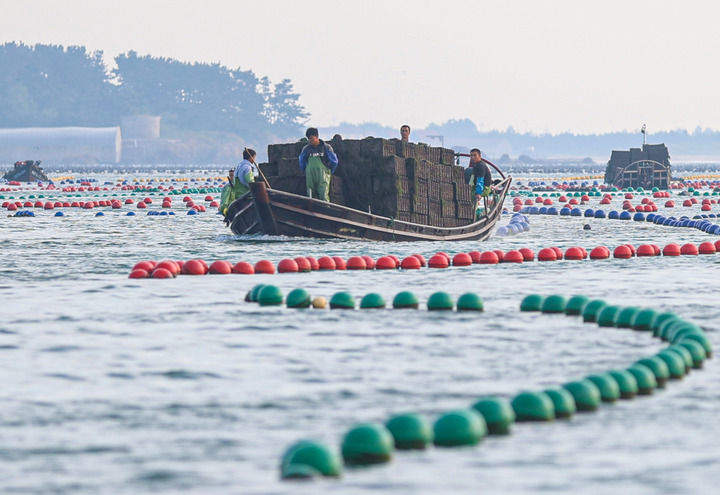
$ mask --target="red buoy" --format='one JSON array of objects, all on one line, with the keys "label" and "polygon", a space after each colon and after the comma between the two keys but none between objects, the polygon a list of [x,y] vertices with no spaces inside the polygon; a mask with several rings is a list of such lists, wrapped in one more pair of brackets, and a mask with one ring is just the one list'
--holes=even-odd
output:
[{"label": "red buoy", "polygon": [[504,251],[497,249],[492,251],[496,254],[496,255],[498,259],[498,262],[503,259],[504,255]]},{"label": "red buoy", "polygon": [[558,260],[556,252],[553,248],[542,248],[538,253],[537,257],[539,261],[554,261]]},{"label": "red buoy", "polygon": [[547,198],[543,201],[543,205],[548,206],[552,205],[553,203],[552,199],[548,198]]},{"label": "red buoy", "polygon": [[664,206],[667,208],[673,208],[675,205],[674,201],[670,200],[669,200],[665,202]]},{"label": "red buoy", "polygon": [[504,263],[522,263],[524,259],[522,254],[516,250],[511,250],[504,254],[502,261]]},{"label": "red buoy", "polygon": [[585,257],[583,252],[581,248],[577,247],[570,247],[565,251],[564,255],[565,259],[570,260],[581,260]]},{"label": "red buoy", "polygon": [[521,253],[525,262],[532,261],[535,259],[535,254],[533,250],[528,248],[520,248],[518,251]]},{"label": "red buoy", "polygon": [[333,256],[332,258],[335,263],[335,269],[338,270],[346,270],[347,266],[345,260],[341,257],[337,256]]},{"label": "red buoy", "polygon": [[139,269],[144,270],[149,273],[150,272],[155,268],[155,264],[153,262],[149,261],[141,261],[137,263],[136,263],[132,269],[133,271]]},{"label": "red buoy", "polygon": [[304,257],[298,257],[293,260],[296,262],[298,269],[299,272],[310,272],[312,269],[310,263],[308,259]]},{"label": "red buoy", "polygon": [[635,247],[631,244],[626,244],[625,246],[630,250],[631,254],[631,256],[635,256],[636,255],[636,251]]},{"label": "red buoy", "polygon": [[133,269],[130,274],[128,278],[133,279],[137,279],[148,278],[149,274],[146,270],[142,269]]},{"label": "red buoy", "polygon": [[654,244],[650,245],[653,247],[655,254],[655,256],[659,256],[660,255],[662,251],[658,245]]},{"label": "red buoy", "polygon": [[616,247],[613,252],[613,258],[627,259],[632,257],[632,253],[628,246],[624,245],[623,245]]},{"label": "red buoy", "polygon": [[426,261],[423,255],[419,254],[413,254],[412,256],[416,257],[420,261],[421,267],[425,267],[426,265]]},{"label": "red buoy", "polygon": [[708,241],[701,243],[698,248],[699,255],[700,254],[715,254],[716,252],[715,245],[711,242]]},{"label": "red buoy", "polygon": [[366,270],[366,263],[364,259],[360,256],[354,256],[349,258],[346,265],[348,270]]},{"label": "red buoy", "polygon": [[400,267],[400,261],[401,261],[397,256],[393,255],[387,255],[395,261],[395,265],[397,269],[398,268]]},{"label": "red buoy", "polygon": [[245,262],[239,262],[234,265],[232,269],[232,273],[237,274],[254,274],[255,272],[252,264]]},{"label": "red buoy", "polygon": [[157,268],[151,273],[150,278],[164,279],[173,278],[173,274],[168,270],[164,268]]},{"label": "red buoy", "polygon": [[662,252],[663,256],[679,256],[681,251],[679,246],[678,245],[674,243],[670,243],[664,247]]},{"label": "red buoy", "polygon": [[314,257],[310,256],[306,257],[306,258],[310,265],[311,269],[311,270],[315,271],[320,269],[319,263]]},{"label": "red buoy", "polygon": [[128,198],[123,202],[126,204],[133,204],[134,202],[134,200],[130,198]]},{"label": "red buoy", "polygon": [[318,262],[318,266],[319,270],[335,270],[336,267],[333,258],[326,256],[322,256],[324,257],[319,258],[317,262]]},{"label": "red buoy", "polygon": [[562,260],[563,258],[563,251],[558,247],[551,247],[550,249],[554,250],[556,255],[557,260]]},{"label": "red buoy", "polygon": [[142,201],[141,201],[137,203],[136,207],[139,209],[145,209],[146,207],[146,203]]},{"label": "red buoy", "polygon": [[597,246],[591,250],[589,255],[590,259],[607,259],[609,256],[609,249],[604,246]]},{"label": "red buoy", "polygon": [[481,252],[480,260],[480,264],[498,264],[499,262],[499,258],[495,251],[486,251],[482,253]]},{"label": "red buoy", "polygon": [[408,256],[401,261],[401,268],[406,270],[413,269],[421,269],[421,264],[417,257],[413,256]]},{"label": "red buoy", "polygon": [[230,274],[232,271],[232,265],[227,261],[221,260],[217,260],[212,263],[209,267],[209,274]]},{"label": "red buoy", "polygon": [[709,204],[703,204],[701,207],[701,211],[711,211],[711,205]]},{"label": "red buoy", "polygon": [[260,274],[275,274],[275,269],[273,263],[267,260],[259,260],[254,266],[255,273]]},{"label": "red buoy", "polygon": [[473,262],[471,256],[467,253],[457,253],[453,258],[452,262],[453,266],[470,266]]},{"label": "red buoy", "polygon": [[449,255],[445,252],[440,251],[440,252],[435,253],[443,256],[447,259],[448,265],[451,263],[451,259]]},{"label": "red buoy", "polygon": [[698,255],[698,250],[697,246],[691,243],[685,243],[681,248],[681,254],[684,255]]},{"label": "red buoy", "polygon": [[474,264],[480,263],[480,261],[481,253],[478,251],[471,251],[467,253],[470,255],[470,256]]},{"label": "red buoy", "polygon": [[382,256],[376,261],[375,265],[375,269],[380,270],[394,269],[397,268],[396,264],[394,259],[388,256]]},{"label": "red buoy", "polygon": [[175,261],[169,260],[163,260],[156,265],[154,269],[162,268],[166,269],[172,273],[174,277],[180,274],[181,270]]},{"label": "red buoy", "polygon": [[691,207],[693,204],[691,200],[687,199],[683,201],[683,207]]},{"label": "red buoy", "polygon": [[428,261],[428,266],[431,268],[447,268],[449,265],[448,258],[440,254],[434,254]]},{"label": "red buoy", "polygon": [[645,244],[638,246],[636,253],[638,257],[656,256],[655,255],[655,251],[654,249],[651,245]]},{"label": "red buoy", "polygon": [[204,272],[206,275],[209,271],[209,267],[207,263],[202,259],[198,259],[197,261],[201,263],[201,264],[204,268]]},{"label": "red buoy", "polygon": [[295,273],[299,271],[298,263],[292,259],[283,259],[277,264],[277,269],[278,273]]},{"label": "red buoy", "polygon": [[366,264],[366,269],[371,270],[375,268],[375,262],[372,257],[371,257],[367,255],[363,255],[362,257]]}]

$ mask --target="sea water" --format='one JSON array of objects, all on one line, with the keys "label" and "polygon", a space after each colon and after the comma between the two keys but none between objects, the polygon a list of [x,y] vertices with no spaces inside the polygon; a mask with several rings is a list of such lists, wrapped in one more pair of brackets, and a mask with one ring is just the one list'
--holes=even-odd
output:
[{"label": "sea water", "polygon": [[[660,226],[651,223],[575,217],[530,216],[530,232],[481,242],[381,243],[233,236],[213,211],[189,217],[175,195],[175,216],[147,216],[133,205],[95,217],[95,210],[66,209],[67,217],[53,217],[53,211],[36,211],[36,218],[0,218],[2,316],[0,326],[0,493],[307,493],[609,493],[714,493],[720,476],[720,396],[717,358],[653,395],[601,406],[600,411],[546,424],[515,424],[510,436],[486,438],[476,447],[396,453],[388,465],[346,470],[341,479],[291,482],[279,481],[279,460],[286,447],[300,438],[315,438],[337,449],[343,434],[357,422],[385,422],[393,413],[420,412],[432,420],[444,411],[466,407],[483,395],[510,397],[522,390],[539,390],[609,369],[623,368],[665,346],[645,332],[599,327],[574,317],[520,313],[519,302],[526,294],[583,294],[617,304],[670,310],[704,327],[716,350],[720,347],[718,294],[719,255],[522,263],[417,271],[320,272],[278,275],[181,277],[171,280],[129,280],[127,276],[136,261],[196,258],[254,262],[300,256],[406,255],[480,250],[605,245],[715,241],[701,231]],[[421,298],[421,310],[328,311],[262,307],[244,301],[245,293],[257,283],[275,283],[286,293],[298,286],[325,298],[345,289],[359,298],[369,292],[379,292],[389,303],[399,290],[412,290]],[[455,297],[472,290],[484,299],[485,313],[429,313],[422,304],[437,289]],[[666,210],[676,216],[700,213],[697,207]],[[605,210],[621,209],[618,197]],[[139,213],[134,217],[124,216],[129,208]]]}]

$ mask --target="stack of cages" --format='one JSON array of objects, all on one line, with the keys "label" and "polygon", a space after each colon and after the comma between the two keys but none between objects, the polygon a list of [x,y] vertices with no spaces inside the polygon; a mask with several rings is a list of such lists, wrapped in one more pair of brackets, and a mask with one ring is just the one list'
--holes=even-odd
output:
[{"label": "stack of cages", "polygon": [[[454,152],[450,149],[429,146],[422,143],[410,143],[395,139],[367,138],[358,140],[344,139],[337,135],[328,142],[338,156],[340,164],[335,175],[331,178],[330,195],[331,202],[401,221],[443,227],[457,227],[472,223],[475,219],[475,202],[473,189],[465,182],[463,167],[454,165]],[[302,141],[296,143],[272,145],[268,147],[268,163],[259,165],[273,188],[301,195],[306,195],[305,177],[299,166],[298,158],[306,142]]]}]

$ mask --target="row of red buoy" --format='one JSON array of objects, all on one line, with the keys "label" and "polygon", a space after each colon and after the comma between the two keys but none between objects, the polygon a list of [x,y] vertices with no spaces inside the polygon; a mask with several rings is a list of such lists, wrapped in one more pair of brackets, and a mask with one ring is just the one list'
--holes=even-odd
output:
[{"label": "row of red buoy", "polygon": [[[181,275],[232,274],[265,274],[306,272],[321,270],[327,271],[338,270],[391,270],[396,269],[413,270],[425,267],[434,268],[447,268],[451,266],[468,266],[475,264],[521,263],[535,260],[536,256],[533,250],[528,248],[507,251],[497,250],[481,252],[477,251],[458,253],[452,257],[444,252],[437,252],[426,261],[421,254],[414,254],[401,260],[393,255],[383,256],[375,260],[368,256],[353,256],[346,260],[338,256],[324,256],[317,259],[312,256],[281,260],[276,266],[270,260],[261,260],[254,264],[247,262],[232,263],[225,260],[217,260],[208,265],[204,260],[196,259],[185,261],[166,260],[161,262],[149,261],[138,262],[131,271],[129,278],[171,278]],[[541,248],[537,254],[537,261],[544,262],[563,260],[583,260],[589,258],[595,260],[612,258],[625,259],[635,257],[713,254],[720,251],[720,239],[714,243],[707,241],[697,246],[691,243],[680,245],[671,243],[662,248],[654,244],[643,244],[636,248],[630,244],[620,245],[611,250],[605,246],[597,246],[589,252],[584,248],[579,246],[569,247],[564,251],[557,247]]]}]

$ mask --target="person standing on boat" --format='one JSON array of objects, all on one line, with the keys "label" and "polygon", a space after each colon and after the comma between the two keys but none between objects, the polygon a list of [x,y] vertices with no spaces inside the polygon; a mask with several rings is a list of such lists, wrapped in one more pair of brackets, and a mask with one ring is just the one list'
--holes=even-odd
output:
[{"label": "person standing on boat", "polygon": [[245,148],[243,152],[243,159],[237,166],[234,171],[233,191],[236,199],[240,197],[249,191],[249,183],[254,182],[257,174],[257,165],[255,161],[256,155],[255,149]]},{"label": "person standing on boat", "polygon": [[486,163],[482,159],[482,155],[480,150],[476,148],[473,148],[470,153],[470,162],[467,170],[466,171],[466,178],[469,178],[468,183],[475,186],[475,194],[477,199],[488,196],[491,192],[492,178],[490,170]]},{"label": "person standing on boat", "polygon": [[400,127],[401,141],[405,142],[409,142],[409,140],[411,129],[409,125],[405,124]]},{"label": "person standing on boat", "polygon": [[249,184],[255,181],[257,166],[255,161],[256,153],[253,149],[244,148],[243,155],[243,159],[234,170],[229,170],[228,183],[223,189],[221,193],[220,211],[225,215],[230,204],[236,199],[246,194],[249,190]]},{"label": "person standing on boat", "polygon": [[307,192],[308,196],[325,201],[329,202],[329,191],[331,176],[335,171],[339,163],[338,158],[331,146],[323,141],[319,139],[319,134],[317,128],[307,128],[306,135],[309,143],[303,147],[299,157],[299,165],[301,170],[305,173]]}]

